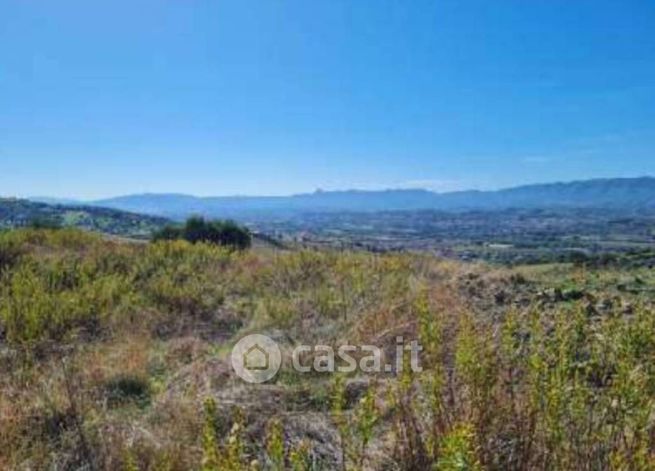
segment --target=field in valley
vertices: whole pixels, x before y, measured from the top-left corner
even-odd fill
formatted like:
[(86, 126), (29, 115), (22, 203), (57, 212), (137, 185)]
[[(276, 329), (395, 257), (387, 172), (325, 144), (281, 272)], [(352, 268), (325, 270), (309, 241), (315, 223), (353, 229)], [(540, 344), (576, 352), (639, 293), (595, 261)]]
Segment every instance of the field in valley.
[(430, 252), (439, 256), (467, 261), (483, 261), (504, 265), (518, 265), (576, 261), (597, 264), (620, 260), (631, 265), (655, 266), (655, 255), (653, 251), (655, 215), (651, 209), (632, 210), (628, 209), (550, 207), (546, 208), (447, 211), (426, 210), (353, 212), (349, 211), (327, 211), (244, 218), (255, 229), (283, 241), (299, 241), (303, 244), (318, 247), (361, 249), (376, 251), (410, 251)]

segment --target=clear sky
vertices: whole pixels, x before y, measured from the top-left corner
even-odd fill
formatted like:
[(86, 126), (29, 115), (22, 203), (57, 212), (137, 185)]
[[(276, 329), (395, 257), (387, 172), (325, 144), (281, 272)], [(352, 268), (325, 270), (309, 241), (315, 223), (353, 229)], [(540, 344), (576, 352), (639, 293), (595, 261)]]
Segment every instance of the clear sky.
[(48, 1), (0, 0), (0, 195), (41, 195), (92, 198), (139, 192), (182, 192), (203, 195), (250, 194), (285, 194), (323, 189), (421, 187), (439, 190), (504, 187), (516, 184), (597, 177), (655, 175), (655, 2), (651, 0), (369, 0), (206, 0), (166, 0)]

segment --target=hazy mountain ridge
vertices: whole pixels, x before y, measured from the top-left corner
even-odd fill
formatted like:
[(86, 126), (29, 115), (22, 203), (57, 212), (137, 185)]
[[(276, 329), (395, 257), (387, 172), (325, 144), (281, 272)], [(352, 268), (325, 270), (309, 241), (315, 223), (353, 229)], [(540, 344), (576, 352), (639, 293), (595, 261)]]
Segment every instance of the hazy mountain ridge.
[(417, 189), (401, 189), (377, 191), (350, 190), (340, 191), (319, 191), (312, 193), (287, 196), (244, 196), (202, 197), (180, 194), (135, 194), (83, 203), (128, 211), (177, 218), (181, 218), (193, 213), (216, 217), (306, 211), (368, 211), (433, 209), (450, 211), (467, 210), (493, 210), (515, 208), (605, 208), (633, 210), (655, 209), (655, 178), (651, 177), (620, 178), (528, 185), (493, 191), (480, 191), (476, 190), (440, 193)]

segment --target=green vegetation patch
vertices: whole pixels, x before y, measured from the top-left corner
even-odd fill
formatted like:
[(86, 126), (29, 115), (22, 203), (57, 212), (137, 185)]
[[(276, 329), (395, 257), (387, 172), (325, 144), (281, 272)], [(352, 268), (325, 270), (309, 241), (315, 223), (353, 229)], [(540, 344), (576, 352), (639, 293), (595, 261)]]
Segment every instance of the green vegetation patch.
[(249, 231), (232, 221), (207, 221), (201, 217), (193, 217), (188, 219), (183, 226), (166, 226), (153, 235), (153, 240), (177, 240), (182, 239), (192, 243), (203, 242), (226, 246), (242, 250), (251, 246), (251, 236)]

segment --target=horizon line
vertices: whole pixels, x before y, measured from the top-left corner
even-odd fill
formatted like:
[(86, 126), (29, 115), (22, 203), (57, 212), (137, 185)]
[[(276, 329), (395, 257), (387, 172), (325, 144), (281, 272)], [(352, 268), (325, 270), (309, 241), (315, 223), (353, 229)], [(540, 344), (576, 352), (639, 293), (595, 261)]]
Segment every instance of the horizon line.
[(0, 198), (10, 199), (11, 198), (27, 200), (43, 200), (47, 199), (73, 202), (82, 204), (135, 196), (165, 196), (188, 197), (198, 199), (225, 198), (288, 198), (326, 193), (372, 193), (408, 191), (420, 191), (440, 195), (444, 195), (471, 192), (496, 192), (526, 187), (558, 185), (615, 180), (628, 180), (655, 179), (655, 175), (643, 174), (644, 175), (625, 177), (594, 177), (586, 179), (563, 180), (520, 184), (495, 188), (470, 188), (446, 191), (438, 191), (424, 187), (382, 187), (378, 189), (349, 188), (341, 189), (327, 189), (317, 188), (313, 191), (277, 195), (271, 194), (264, 195), (242, 194), (228, 194), (224, 195), (216, 194), (202, 195), (179, 192), (155, 192), (149, 191), (126, 193), (104, 197), (90, 198), (80, 198), (72, 196), (56, 196), (42, 195), (22, 196), (10, 195), (0, 196)]

